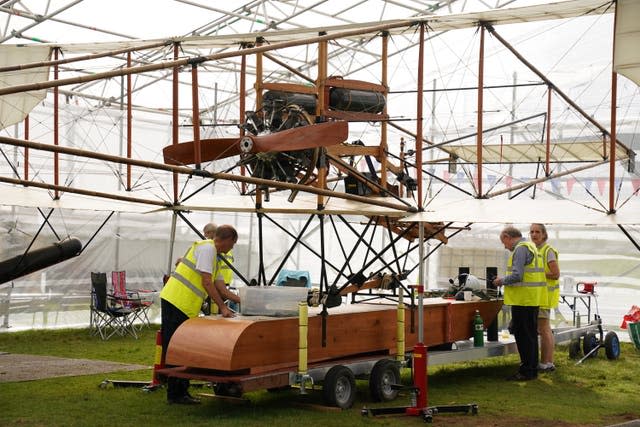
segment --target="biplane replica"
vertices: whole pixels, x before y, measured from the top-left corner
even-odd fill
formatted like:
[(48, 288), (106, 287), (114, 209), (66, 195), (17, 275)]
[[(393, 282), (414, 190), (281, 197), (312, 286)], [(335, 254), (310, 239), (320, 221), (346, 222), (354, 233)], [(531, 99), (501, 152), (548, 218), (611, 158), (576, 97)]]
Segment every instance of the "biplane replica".
[[(638, 62), (631, 16), (638, 16), (638, 7), (629, 1), (576, 0), (528, 7), (459, 14), (418, 15), (405, 19), (329, 27), (112, 43), (104, 45), (44, 46), (50, 59), (0, 66), (0, 75), (53, 71), (53, 78), (0, 86), (0, 97), (52, 90), (55, 130), (52, 143), (0, 135), (0, 146), (23, 149), (24, 172), (15, 167), (0, 176), (6, 205), (79, 209), (109, 201), (107, 211), (170, 212), (172, 220), (168, 266), (173, 263), (176, 222), (180, 219), (197, 232), (187, 217), (190, 212), (247, 213), (259, 228), (250, 244), (258, 246), (246, 272), (235, 267), (236, 278), (247, 285), (272, 286), (294, 251), (304, 249), (314, 261), (314, 282), (319, 287), (321, 306), (309, 323), (309, 362), (323, 365), (365, 356), (376, 360), (401, 355), (420, 340), (433, 347), (469, 337), (474, 311), (479, 310), (489, 327), (503, 304), (496, 297), (477, 301), (430, 301), (418, 317), (414, 289), (406, 283), (420, 271), (419, 284), (425, 283), (421, 267), (430, 254), (475, 223), (548, 222), (559, 224), (614, 224), (621, 228), (640, 223), (632, 198), (639, 190), (622, 193), (619, 177), (635, 173), (635, 151), (616, 137), (616, 108), (611, 108), (610, 126), (603, 126), (502, 36), (501, 27), (519, 23), (616, 15), (616, 52), (611, 104), (616, 105), (617, 72), (638, 80)], [(264, 387), (279, 387), (290, 381), (289, 371), (297, 366), (297, 319), (241, 318), (231, 319), (202, 318), (187, 320), (167, 354), (167, 363), (187, 367), (179, 375), (241, 385), (243, 391)], [(437, 121), (435, 103), (427, 113), (425, 96), (439, 91), (424, 89), (429, 61), (425, 45), (444, 32), (472, 29), (477, 42), (473, 85), (456, 90), (474, 94), (471, 133), (424, 135), (428, 118)], [(119, 80), (124, 94), (118, 102), (124, 119), (120, 137), (127, 142), (122, 154), (59, 143), (58, 98), (77, 96), (62, 87)], [(151, 160), (135, 157), (132, 77), (162, 72), (171, 98), (171, 137)], [(608, 206), (597, 199), (595, 208), (562, 196), (520, 200), (516, 196), (567, 176), (579, 183), (583, 171), (607, 168)], [(127, 171), (118, 173), (120, 191), (101, 191), (60, 184), (59, 156), (123, 165)], [(225, 123), (200, 105), (202, 80), (216, 66), (237, 81), (236, 106)], [(533, 88), (528, 96), (544, 99), (544, 108), (531, 116), (514, 118), (486, 128), (488, 100), (507, 96), (520, 86)], [(496, 86), (488, 83), (485, 46), (487, 37), (516, 62), (531, 83)], [(414, 88), (399, 87), (389, 78), (390, 64), (389, 44), (396, 38), (410, 39), (409, 45), (394, 52), (412, 49)], [(376, 77), (368, 79), (347, 77), (333, 61), (376, 43), (377, 53), (363, 75)], [(125, 58), (125, 64), (110, 70), (59, 79), (62, 64), (100, 60), (106, 57)], [(30, 177), (29, 152), (53, 152), (53, 183)], [(190, 76), (191, 103), (187, 126), (183, 126), (179, 99), (180, 74)], [(0, 272), (5, 283), (44, 267), (16, 269), (15, 264), (30, 262), (28, 250)], [(135, 180), (149, 171), (163, 175), (163, 191), (136, 191)], [(534, 140), (504, 142), (503, 136), (524, 121), (536, 129)], [(556, 130), (558, 110), (569, 111), (580, 129), (570, 136)], [(161, 52), (162, 58), (134, 65), (131, 54), (148, 51)], [(282, 224), (278, 214), (305, 217), (297, 232)], [(399, 328), (395, 321), (398, 302), (407, 303), (408, 322)], [(514, 168), (535, 169), (536, 176), (513, 183)], [(50, 257), (49, 265), (77, 256), (87, 246)], [(410, 130), (392, 108), (413, 113), (415, 127)], [(272, 256), (272, 238), (291, 242), (285, 252)], [(229, 182), (234, 191), (210, 194), (203, 189)], [(340, 406), (348, 406), (351, 395), (341, 402), (339, 395), (328, 398)], [(292, 66), (301, 50), (306, 54), (304, 65)], [(362, 131), (365, 126), (374, 127), (374, 138)], [(417, 325), (429, 332), (419, 338)], [(406, 338), (397, 346), (399, 329)], [(441, 203), (437, 193), (449, 194)], [(425, 254), (424, 242), (433, 245)]]

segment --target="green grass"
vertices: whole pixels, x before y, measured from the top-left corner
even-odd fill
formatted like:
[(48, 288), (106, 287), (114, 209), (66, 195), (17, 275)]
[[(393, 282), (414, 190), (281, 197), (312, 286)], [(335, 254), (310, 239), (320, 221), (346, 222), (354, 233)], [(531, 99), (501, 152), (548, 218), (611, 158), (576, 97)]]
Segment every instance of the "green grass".
[[(358, 396), (353, 409), (342, 411), (322, 407), (322, 397), (319, 389), (303, 397), (294, 389), (275, 393), (260, 391), (245, 394), (249, 402), (241, 403), (207, 399), (198, 407), (168, 406), (164, 390), (151, 393), (129, 388), (98, 387), (104, 379), (149, 381), (151, 377), (151, 369), (137, 371), (8, 383), (0, 383), (0, 426), (142, 426), (146, 425), (287, 426), (373, 426), (424, 425), (420, 417), (389, 417), (367, 418), (360, 416), (362, 407), (409, 405), (409, 395), (402, 395), (395, 402), (371, 405), (366, 381), (357, 381)], [(435, 415), (433, 425), (464, 426), (601, 426), (640, 418), (640, 352), (627, 343), (622, 343), (621, 358), (615, 362), (607, 360), (603, 353), (576, 366), (568, 357), (566, 347), (559, 346), (556, 352), (557, 372), (541, 375), (537, 381), (521, 383), (508, 382), (503, 379), (516, 370), (518, 359), (515, 355), (429, 368), (429, 405), (477, 403), (480, 410), (478, 416), (442, 414)], [(155, 348), (155, 330), (144, 331), (139, 339), (115, 337), (106, 342), (90, 336), (86, 330), (49, 330), (8, 333), (0, 333), (0, 351), (8, 352), (115, 361), (153, 366)], [(403, 370), (404, 384), (411, 384), (410, 370)], [(194, 393), (211, 391), (195, 388)]]

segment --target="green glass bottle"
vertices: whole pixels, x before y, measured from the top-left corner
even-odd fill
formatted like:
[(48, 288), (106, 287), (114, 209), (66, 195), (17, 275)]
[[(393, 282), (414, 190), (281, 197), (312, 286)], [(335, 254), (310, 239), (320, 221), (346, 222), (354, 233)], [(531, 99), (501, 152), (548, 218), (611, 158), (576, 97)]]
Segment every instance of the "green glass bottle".
[(482, 317), (480, 315), (479, 310), (476, 310), (474, 319), (473, 323), (474, 335), (473, 334), (474, 342), (474, 347), (484, 347), (484, 326)]

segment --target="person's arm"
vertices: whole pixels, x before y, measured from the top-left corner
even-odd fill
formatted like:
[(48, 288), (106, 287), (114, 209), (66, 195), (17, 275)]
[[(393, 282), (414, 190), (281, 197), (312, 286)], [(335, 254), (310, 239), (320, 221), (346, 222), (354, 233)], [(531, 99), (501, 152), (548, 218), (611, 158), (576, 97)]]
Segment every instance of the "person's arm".
[(195, 264), (197, 269), (201, 275), (202, 279), (202, 284), (207, 293), (220, 309), (220, 313), (225, 317), (232, 317), (233, 313), (229, 308), (224, 305), (224, 300), (215, 285), (212, 279), (212, 272), (214, 269), (214, 260), (216, 260), (216, 253), (214, 245), (200, 245), (196, 250), (194, 254), (196, 259)]
[(549, 269), (549, 273), (546, 273), (546, 278), (556, 280), (554, 279), (559, 279), (560, 275), (560, 272), (558, 264), (556, 261), (552, 261), (548, 263)]
[(219, 279), (214, 281), (214, 285), (217, 290), (224, 300), (230, 300), (236, 303), (240, 303), (240, 299), (238, 295), (230, 291), (223, 279)]
[(216, 285), (211, 280), (211, 274), (204, 272), (200, 272), (202, 279), (202, 284), (205, 289), (207, 293), (218, 306), (223, 317), (233, 317), (233, 312), (224, 304), (224, 300), (221, 295)]
[(559, 265), (556, 259), (555, 253), (550, 249), (547, 253), (547, 258), (546, 262), (550, 272), (546, 273), (546, 278), (554, 280), (559, 279), (560, 275)]
[(510, 275), (494, 279), (494, 285), (498, 286), (509, 285), (515, 283), (521, 282), (524, 274), (524, 266), (531, 261), (532, 256), (528, 249), (524, 246), (519, 246), (515, 248), (512, 259), (512, 272)]

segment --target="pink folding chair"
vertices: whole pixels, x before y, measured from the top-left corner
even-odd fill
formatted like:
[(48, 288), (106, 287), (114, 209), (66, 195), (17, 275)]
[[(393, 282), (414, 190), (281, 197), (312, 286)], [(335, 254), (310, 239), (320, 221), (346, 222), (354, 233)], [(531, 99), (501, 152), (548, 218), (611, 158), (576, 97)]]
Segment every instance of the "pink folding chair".
[(126, 283), (126, 271), (112, 271), (112, 280), (113, 294), (120, 302), (123, 306), (132, 310), (135, 317), (141, 322), (141, 326), (151, 326), (147, 312), (153, 303), (153, 301), (144, 300), (140, 298), (139, 291), (133, 291), (127, 290)]

